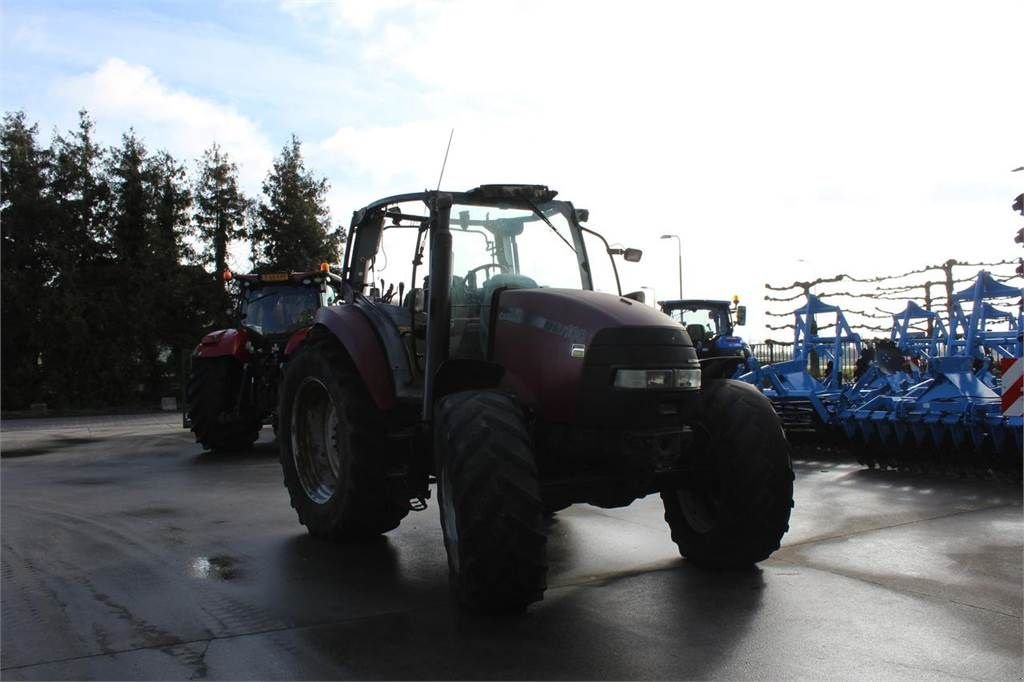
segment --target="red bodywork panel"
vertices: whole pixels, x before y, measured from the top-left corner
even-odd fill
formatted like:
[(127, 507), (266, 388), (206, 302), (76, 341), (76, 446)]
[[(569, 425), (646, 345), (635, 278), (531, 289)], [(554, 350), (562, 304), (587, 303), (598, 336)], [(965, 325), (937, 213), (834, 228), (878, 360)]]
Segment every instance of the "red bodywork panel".
[(290, 356), (305, 339), (307, 337), (311, 327), (305, 327), (295, 331), (289, 338), (284, 350), (284, 354), (286, 357)]
[(320, 308), (317, 313), (316, 323), (328, 329), (342, 344), (348, 353), (377, 407), (383, 410), (391, 410), (397, 405), (392, 375), (381, 341), (366, 317), (354, 304), (347, 303)]
[(499, 309), (494, 338), (493, 361), (507, 368), (503, 383), (549, 422), (570, 422), (576, 415), (584, 359), (571, 357), (570, 350), (575, 343), (589, 346), (594, 335), (603, 328), (629, 326), (678, 328), (678, 324), (660, 312), (641, 303), (610, 294), (589, 291), (537, 288), (503, 290), (497, 303)]
[(194, 351), (194, 357), (205, 358), (232, 356), (242, 362), (249, 361), (250, 356), (246, 346), (248, 339), (248, 333), (243, 329), (228, 329), (215, 331), (204, 335)]

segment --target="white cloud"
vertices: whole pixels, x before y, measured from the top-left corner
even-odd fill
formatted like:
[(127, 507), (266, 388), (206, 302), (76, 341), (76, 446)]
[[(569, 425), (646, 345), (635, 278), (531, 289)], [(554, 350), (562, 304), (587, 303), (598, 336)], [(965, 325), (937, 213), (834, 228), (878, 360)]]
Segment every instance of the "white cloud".
[(74, 104), (88, 109), (102, 128), (123, 131), (132, 126), (152, 149), (163, 148), (180, 160), (190, 163), (216, 140), (239, 167), (241, 183), (250, 194), (258, 191), (262, 179), (270, 168), (273, 157), (272, 145), (257, 124), (231, 107), (170, 88), (163, 84), (149, 68), (111, 57), (93, 72), (66, 80), (60, 86), (61, 93)]
[[(274, 154), (273, 147), (258, 124), (229, 106), (167, 87), (148, 67), (110, 58), (90, 73), (64, 80), (58, 87), (59, 92), (72, 106), (86, 108), (94, 118), (101, 141), (116, 145), (116, 136), (132, 127), (151, 150), (165, 149), (193, 172), (194, 163), (213, 142), (217, 142), (238, 167), (240, 187), (249, 197), (258, 198), (262, 182), (272, 165)], [(240, 242), (231, 246), (230, 265), (244, 271), (250, 265), (248, 245)]]
[(644, 264), (623, 266), (624, 287), (653, 286), (660, 297), (675, 292), (675, 245), (657, 239), (663, 232), (680, 233), (684, 242), (684, 282), (687, 294), (720, 297), (739, 292), (751, 306), (754, 330), (764, 284), (843, 271), (865, 274), (894, 272), (952, 257), (991, 261), (1020, 253), (1010, 240), (1020, 221), (1007, 207), (1024, 174), (1007, 172), (1024, 162), (1018, 121), (1024, 100), (1019, 84), (1019, 32), (1024, 6), (1012, 0), (965, 6), (941, 0), (920, 6), (871, 0), (846, 6), (818, 2), (710, 3), (480, 2), (476, 0), (282, 0), (277, 6), (292, 18), (270, 28), (199, 17), (147, 8), (125, 25), (122, 12), (48, 10), (45, 18), (18, 30), (11, 55), (31, 55), (22, 68), (11, 69), (3, 86), (33, 108), (40, 92), (33, 64), (96, 64), (117, 40), (128, 53), (62, 86), (66, 114), (85, 104), (94, 114), (105, 143), (133, 125), (153, 148), (165, 147), (180, 158), (194, 157), (217, 138), (240, 165), (248, 191), (256, 192), (276, 150), (293, 129), (304, 140), (308, 166), (329, 178), (336, 222), (374, 197), (435, 186), (450, 127), (456, 131), (444, 185), (453, 189), (501, 181), (547, 183), (591, 212), (594, 224), (614, 241), (646, 249)]
[[(449, 127), (457, 129), (444, 185), (453, 189), (499, 181), (545, 182), (588, 209), (610, 239), (647, 249), (644, 267), (623, 265), (624, 287), (654, 286), (659, 296), (675, 295), (676, 253), (657, 237), (666, 232), (683, 235), (685, 294), (724, 297), (739, 292), (752, 306), (752, 328), (759, 328), (764, 282), (792, 281), (800, 268), (819, 275), (893, 273), (952, 257), (995, 260), (1012, 255), (1013, 215), (1005, 205), (1018, 190), (1008, 171), (1024, 158), (1018, 130), (1024, 94), (1016, 87), (1021, 7), (995, 3), (964, 13), (958, 4), (933, 3), (926, 14), (911, 6), (867, 2), (841, 10), (816, 3), (753, 4), (632, 3), (627, 11), (617, 4), (520, 2), (504, 6), (461, 0), (416, 8), (412, 16), (377, 14), (371, 20), (378, 29), (364, 39), (363, 54), (384, 79), (412, 78), (406, 97), (395, 102), (395, 110), (409, 112), (392, 126), (343, 127), (318, 146), (328, 170), (356, 175), (358, 187), (372, 188), (357, 201), (434, 185)], [(356, 200), (355, 186), (333, 196), (336, 201)]]
[(372, 28), (381, 16), (405, 8), (422, 3), (415, 0), (281, 0), (280, 7), (287, 13), (300, 19), (314, 21), (325, 17), (333, 29), (350, 30), (365, 32)]

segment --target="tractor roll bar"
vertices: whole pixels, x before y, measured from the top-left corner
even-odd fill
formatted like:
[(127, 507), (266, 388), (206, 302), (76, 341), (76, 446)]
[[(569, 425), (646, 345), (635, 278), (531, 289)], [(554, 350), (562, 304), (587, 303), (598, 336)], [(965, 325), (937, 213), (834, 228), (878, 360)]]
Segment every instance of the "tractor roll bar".
[[(613, 270), (617, 287), (617, 292), (619, 296), (622, 296), (622, 290), (616, 263), (614, 258), (611, 255), (611, 247), (604, 236), (597, 232), (587, 228), (582, 225), (579, 225), (579, 229), (583, 232), (593, 235), (600, 239), (604, 244), (613, 268)], [(588, 257), (587, 265), (588, 271), (590, 265)], [(592, 278), (594, 273), (590, 273)]]
[(448, 355), (449, 333), (449, 309), (451, 270), (452, 263), (451, 258), (452, 237), (449, 228), (450, 212), (453, 201), (451, 194), (437, 193), (433, 197), (434, 203), (430, 233), (430, 269), (426, 356), (422, 416), (424, 422), (431, 422), (436, 372)]

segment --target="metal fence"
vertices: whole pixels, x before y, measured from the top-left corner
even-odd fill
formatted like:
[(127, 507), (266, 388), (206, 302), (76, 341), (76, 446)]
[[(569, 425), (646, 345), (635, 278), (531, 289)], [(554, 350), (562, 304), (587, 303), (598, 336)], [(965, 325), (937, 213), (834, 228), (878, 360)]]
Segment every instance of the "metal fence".
[[(752, 344), (750, 346), (752, 352), (760, 364), (771, 364), (784, 362), (794, 359), (793, 343), (777, 342), (769, 340), (764, 343)], [(841, 367), (842, 375), (848, 379), (852, 377), (858, 356), (856, 349), (852, 344), (844, 344), (842, 350)], [(812, 375), (819, 377), (825, 373), (826, 367), (826, 361), (818, 361), (812, 356), (808, 361), (808, 370)]]

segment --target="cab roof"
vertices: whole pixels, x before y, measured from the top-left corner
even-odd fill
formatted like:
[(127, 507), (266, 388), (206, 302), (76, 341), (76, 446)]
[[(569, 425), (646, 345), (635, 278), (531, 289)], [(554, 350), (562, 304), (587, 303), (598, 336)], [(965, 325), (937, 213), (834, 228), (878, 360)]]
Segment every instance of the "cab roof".
[(464, 192), (452, 192), (440, 190), (427, 190), (420, 192), (395, 195), (376, 200), (353, 213), (353, 225), (361, 223), (367, 214), (377, 209), (401, 203), (417, 201), (429, 203), (438, 195), (445, 194), (450, 195), (454, 204), (485, 204), (491, 202), (525, 203), (524, 198), (535, 203), (545, 203), (554, 199), (558, 192), (542, 185), (505, 183), (507, 184), (485, 184)]
[(730, 308), (733, 302), (726, 300), (698, 299), (671, 299), (669, 300), (659, 301), (657, 304), (663, 308), (680, 309), (703, 309)]
[(274, 271), (270, 272), (238, 274), (232, 273), (231, 279), (247, 282), (251, 285), (289, 285), (300, 286), (304, 284), (304, 280), (319, 277), (327, 278), (327, 273), (320, 270), (313, 270), (309, 271), (301, 272)]

